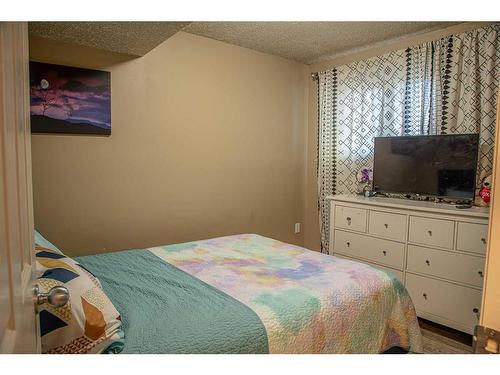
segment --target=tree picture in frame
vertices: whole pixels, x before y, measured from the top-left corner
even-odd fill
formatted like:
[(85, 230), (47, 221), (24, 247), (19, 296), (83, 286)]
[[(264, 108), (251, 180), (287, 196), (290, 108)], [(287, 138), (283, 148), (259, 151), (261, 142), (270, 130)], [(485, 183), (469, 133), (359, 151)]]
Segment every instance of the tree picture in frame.
[(31, 129), (32, 133), (49, 133), (103, 135), (111, 135), (111, 81), (110, 72), (35, 62), (30, 62), (30, 103)]

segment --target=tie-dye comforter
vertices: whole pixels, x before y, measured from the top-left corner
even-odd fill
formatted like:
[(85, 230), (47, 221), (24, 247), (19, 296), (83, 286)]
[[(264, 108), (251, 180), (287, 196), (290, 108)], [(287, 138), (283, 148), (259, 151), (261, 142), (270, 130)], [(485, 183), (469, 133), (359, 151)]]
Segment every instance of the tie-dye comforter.
[(246, 234), (152, 248), (148, 250), (170, 264), (227, 294), (252, 309), (261, 320), (267, 333), (269, 353), (379, 353), (396, 346), (415, 352), (422, 352), (421, 336), (414, 307), (406, 290), (399, 280), (367, 265), (307, 250), (303, 248), (253, 234)]

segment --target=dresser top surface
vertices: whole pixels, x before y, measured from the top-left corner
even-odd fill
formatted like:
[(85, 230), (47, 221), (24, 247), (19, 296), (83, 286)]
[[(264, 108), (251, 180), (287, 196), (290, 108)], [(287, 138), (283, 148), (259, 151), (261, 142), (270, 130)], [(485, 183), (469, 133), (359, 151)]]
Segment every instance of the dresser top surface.
[(366, 197), (359, 195), (353, 195), (344, 194), (340, 195), (327, 196), (327, 199), (337, 202), (364, 204), (374, 206), (411, 210), (425, 211), (430, 212), (449, 214), (473, 217), (488, 218), (489, 216), (489, 208), (485, 207), (478, 207), (474, 206), (470, 208), (462, 209), (458, 209), (454, 204), (440, 203), (436, 203), (428, 201), (407, 200), (403, 199), (382, 197)]

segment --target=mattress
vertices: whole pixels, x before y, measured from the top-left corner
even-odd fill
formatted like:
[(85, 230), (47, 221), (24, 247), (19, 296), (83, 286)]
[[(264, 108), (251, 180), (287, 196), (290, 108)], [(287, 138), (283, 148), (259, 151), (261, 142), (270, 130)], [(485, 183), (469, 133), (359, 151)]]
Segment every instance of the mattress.
[(323, 254), (254, 234), (246, 234), (178, 244), (81, 257), (76, 259), (100, 279), (104, 289), (121, 314), (125, 333), (124, 353), (381, 353), (395, 347), (417, 353), (422, 351), (422, 340), (414, 307), (406, 290), (399, 280), (387, 273), (364, 264)]

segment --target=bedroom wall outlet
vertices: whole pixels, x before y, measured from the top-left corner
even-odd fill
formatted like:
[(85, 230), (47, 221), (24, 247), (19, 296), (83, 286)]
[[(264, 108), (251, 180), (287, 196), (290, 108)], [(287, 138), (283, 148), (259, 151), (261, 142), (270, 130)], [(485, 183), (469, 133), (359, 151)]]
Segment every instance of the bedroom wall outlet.
[(295, 223), (295, 225), (294, 230), (295, 234), (299, 234), (301, 230), (301, 223)]

